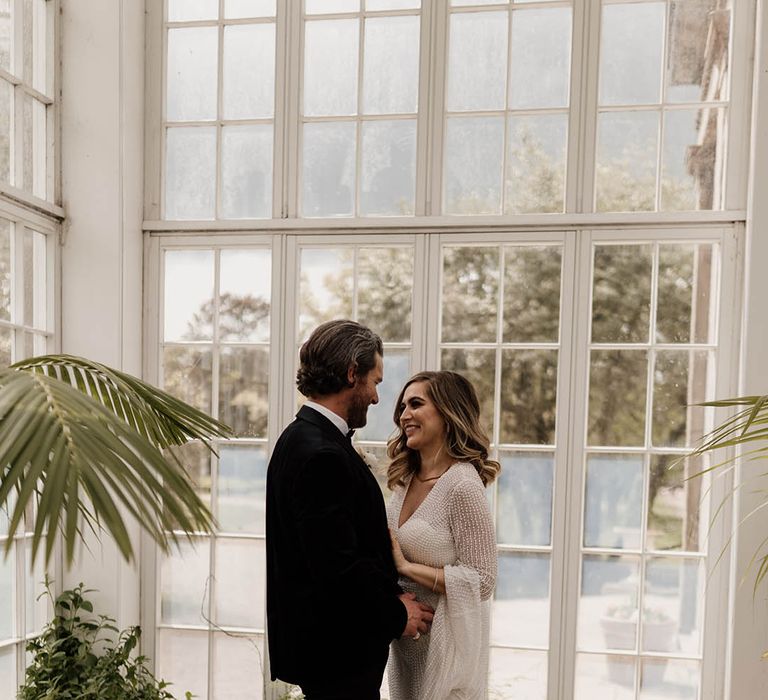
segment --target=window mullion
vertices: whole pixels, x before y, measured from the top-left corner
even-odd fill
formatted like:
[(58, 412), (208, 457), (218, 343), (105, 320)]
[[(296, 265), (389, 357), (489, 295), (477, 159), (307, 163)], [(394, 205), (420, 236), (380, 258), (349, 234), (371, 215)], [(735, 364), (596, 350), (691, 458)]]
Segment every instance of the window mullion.
[(442, 213), (442, 168), (445, 132), (445, 101), (447, 68), (449, 18), (448, 3), (435, 0), (430, 3), (431, 36), (429, 79), (429, 123), (430, 129), (427, 159), (428, 169), (426, 179), (426, 193), (425, 212), (428, 216)]
[[(582, 43), (580, 70), (578, 116), (571, 116), (571, 124), (576, 118), (579, 122), (579, 130), (575, 136), (578, 142), (572, 146), (576, 151), (576, 185), (575, 202), (576, 212), (590, 212), (594, 211), (598, 108), (599, 60), (601, 12), (601, 0), (587, 0), (583, 3), (575, 3), (577, 13), (582, 14), (579, 38)], [(575, 111), (576, 105), (572, 103), (571, 112)], [(573, 153), (569, 145), (569, 157)]]
[(302, 138), (302, 120), (301, 109), (303, 90), (303, 64), (304, 48), (303, 34), (304, 26), (301, 0), (285, 3), (285, 45), (284, 84), (286, 90), (283, 133), (284, 143), (282, 156), (283, 188), (282, 212), (285, 218), (298, 218), (300, 209), (299, 196), (302, 173), (300, 154)]

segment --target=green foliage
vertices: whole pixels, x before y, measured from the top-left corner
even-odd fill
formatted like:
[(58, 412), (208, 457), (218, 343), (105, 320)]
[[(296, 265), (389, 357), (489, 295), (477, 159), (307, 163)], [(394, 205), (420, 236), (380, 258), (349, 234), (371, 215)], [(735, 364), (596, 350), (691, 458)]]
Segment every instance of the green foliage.
[[(26, 651), (32, 655), (32, 661), (26, 671), (26, 678), (17, 695), (18, 700), (173, 700), (173, 696), (168, 689), (169, 683), (155, 678), (145, 665), (147, 659), (143, 656), (131, 656), (138, 645), (141, 632), (139, 627), (131, 627), (121, 632), (114, 626), (114, 619), (101, 615), (94, 617), (92, 603), (84, 597), (92, 591), (84, 589), (82, 583), (75, 588), (62, 592), (54, 602), (54, 616), (39, 636), (27, 642)], [(50, 582), (46, 580), (47, 595), (53, 598), (50, 588)], [(185, 699), (190, 700), (192, 693), (186, 692)]]

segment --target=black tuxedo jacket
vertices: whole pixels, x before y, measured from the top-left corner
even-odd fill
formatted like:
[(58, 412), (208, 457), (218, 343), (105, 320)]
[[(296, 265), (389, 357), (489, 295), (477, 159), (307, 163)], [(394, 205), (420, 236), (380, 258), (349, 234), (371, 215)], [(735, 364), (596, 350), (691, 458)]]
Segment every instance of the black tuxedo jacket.
[(271, 677), (300, 685), (326, 682), (385, 667), (390, 640), (400, 636), (407, 622), (407, 611), (397, 596), (401, 593), (391, 552), (384, 503), (376, 480), (349, 441), (327, 418), (309, 407), (301, 407), (296, 419), (284, 430), (275, 447), (267, 472), (266, 538), (267, 558), (267, 616)]

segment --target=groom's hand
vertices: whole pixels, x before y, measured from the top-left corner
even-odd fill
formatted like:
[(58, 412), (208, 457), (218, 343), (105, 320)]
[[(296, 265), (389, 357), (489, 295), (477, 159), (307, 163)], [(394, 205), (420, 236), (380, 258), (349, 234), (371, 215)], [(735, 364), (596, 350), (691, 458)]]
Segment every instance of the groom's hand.
[(401, 637), (411, 637), (417, 640), (420, 635), (429, 631), (431, 627), (434, 611), (429, 605), (417, 601), (414, 593), (405, 593), (398, 596), (406, 608), (408, 616), (407, 623), (402, 633)]

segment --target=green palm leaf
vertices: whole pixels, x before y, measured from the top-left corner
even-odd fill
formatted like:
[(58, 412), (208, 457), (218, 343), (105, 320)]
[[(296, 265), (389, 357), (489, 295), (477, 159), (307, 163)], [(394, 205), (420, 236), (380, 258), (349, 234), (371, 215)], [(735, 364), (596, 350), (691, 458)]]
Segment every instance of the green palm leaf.
[(6, 547), (7, 551), (31, 504), (37, 505), (31, 545), (34, 558), (45, 541), (45, 561), (50, 561), (57, 531), (64, 537), (66, 561), (71, 564), (83, 524), (95, 531), (106, 530), (113, 536), (121, 553), (129, 561), (135, 556), (122, 510), (133, 516), (165, 552), (177, 539), (176, 531), (188, 536), (212, 530), (212, 517), (207, 507), (201, 502), (178, 457), (167, 458), (162, 451), (198, 439), (210, 447), (210, 439), (231, 437), (231, 429), (202, 412), (132, 376), (86, 359), (62, 355), (32, 358), (0, 371), (0, 465), (4, 465), (0, 487), (0, 506), (9, 504), (15, 494)]

